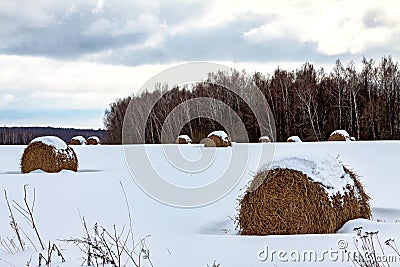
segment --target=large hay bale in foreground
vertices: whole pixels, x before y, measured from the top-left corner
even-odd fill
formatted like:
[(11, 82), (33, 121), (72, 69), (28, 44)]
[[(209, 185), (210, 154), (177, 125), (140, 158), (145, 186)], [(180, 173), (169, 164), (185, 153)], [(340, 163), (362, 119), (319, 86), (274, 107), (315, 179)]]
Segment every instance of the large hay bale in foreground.
[(191, 138), (187, 135), (179, 135), (175, 142), (177, 144), (191, 144), (192, 142)]
[(97, 145), (101, 144), (100, 139), (96, 136), (92, 136), (88, 138), (86, 142), (87, 145)]
[(70, 147), (63, 141), (57, 137), (53, 136), (43, 136), (45, 137), (34, 138), (30, 143), (25, 149), (21, 159), (21, 173), (28, 173), (35, 170), (41, 170), (52, 173), (61, 171), (62, 169), (68, 170), (77, 171), (78, 167), (78, 160), (74, 150)]
[(331, 133), (330, 138), (329, 136), (328, 141), (351, 141), (350, 138), (350, 136), (346, 130), (335, 130), (335, 131)]
[(259, 139), (259, 143), (270, 143), (271, 141), (272, 140), (268, 137), (270, 136), (261, 136)]
[[(241, 234), (246, 235), (265, 235), (312, 234), (320, 234), (335, 233), (345, 222), (357, 218), (370, 218), (371, 214), (369, 203), (369, 198), (365, 193), (356, 175), (340, 164), (340, 169), (330, 169), (339, 177), (332, 177), (330, 182), (319, 177), (311, 174), (315, 167), (302, 159), (294, 158), (293, 162), (300, 166), (298, 169), (310, 168), (309, 175), (298, 170), (286, 168), (275, 168), (259, 172), (249, 186), (244, 196), (240, 201), (238, 221)], [(294, 164), (283, 164), (277, 166), (291, 166)], [(317, 170), (324, 172), (320, 165)], [(302, 161), (306, 163), (300, 167)]]
[(76, 136), (72, 138), (70, 142), (70, 145), (85, 145), (86, 143), (86, 139), (82, 136)]
[(231, 140), (231, 139), (227, 133), (223, 131), (213, 131), (215, 132), (211, 132), (207, 137), (200, 142), (206, 147), (227, 147), (232, 145)]

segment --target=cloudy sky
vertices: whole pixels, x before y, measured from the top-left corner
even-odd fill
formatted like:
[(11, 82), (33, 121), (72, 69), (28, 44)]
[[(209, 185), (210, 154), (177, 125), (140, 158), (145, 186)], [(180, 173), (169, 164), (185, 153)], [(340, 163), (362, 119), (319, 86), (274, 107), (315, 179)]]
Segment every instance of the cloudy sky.
[(363, 55), (379, 60), (383, 55), (391, 55), (398, 61), (400, 54), (400, 5), (397, 0), (388, 1), (348, 0), (255, 0), (238, 1), (212, 0), (119, 0), (74, 0), (64, 1), (42, 0), (29, 1), (23, 0), (0, 0), (0, 125), (14, 126), (19, 125), (32, 125), (89, 128), (102, 128), (102, 117), (109, 104), (117, 98), (126, 96), (138, 89), (145, 81), (166, 68), (185, 62), (198, 61), (209, 61), (251, 71), (257, 70), (268, 74), (278, 65), (285, 68), (297, 68), (306, 60), (320, 67), (330, 68), (336, 60), (360, 62)]

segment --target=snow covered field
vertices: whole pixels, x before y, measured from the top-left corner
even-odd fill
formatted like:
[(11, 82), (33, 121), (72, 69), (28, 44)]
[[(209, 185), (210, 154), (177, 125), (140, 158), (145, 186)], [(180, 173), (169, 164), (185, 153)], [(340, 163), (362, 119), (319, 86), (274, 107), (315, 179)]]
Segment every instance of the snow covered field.
[[(206, 266), (216, 261), (221, 267), (268, 266), (355, 266), (343, 254), (343, 243), (349, 251), (355, 250), (353, 227), (363, 226), (365, 231), (379, 231), (379, 237), (386, 255), (394, 255), (389, 266), (400, 266), (400, 259), (395, 252), (382, 243), (392, 237), (400, 246), (400, 199), (399, 194), (400, 178), (399, 173), (400, 141), (381, 142), (341, 142), (254, 144), (234, 144), (233, 148), (210, 148), (206, 151), (198, 145), (139, 145), (126, 147), (127, 159), (134, 170), (129, 171), (125, 162), (123, 146), (73, 146), (79, 160), (78, 172), (63, 171), (57, 174), (38, 173), (20, 174), (19, 163), (24, 146), (0, 146), (0, 187), (2, 193), (6, 190), (10, 201), (23, 202), (25, 184), (29, 184), (28, 193), (31, 200), (34, 188), (36, 192), (34, 215), (41, 236), (45, 243), (51, 241), (61, 247), (66, 261), (62, 265), (56, 256), (51, 266), (81, 266), (83, 254), (75, 245), (64, 243), (60, 239), (79, 238), (84, 235), (81, 220), (82, 215), (90, 228), (96, 223), (110, 229), (115, 225), (120, 229), (130, 226), (129, 214), (120, 182), (123, 186), (129, 203), (135, 240), (150, 235), (146, 240), (152, 264), (157, 267)], [(270, 236), (238, 236), (232, 218), (236, 216), (237, 199), (244, 193), (245, 187), (259, 167), (269, 162), (259, 162), (252, 157), (262, 149), (274, 149), (276, 155), (310, 153), (330, 153), (359, 174), (367, 192), (371, 198), (373, 221), (355, 220), (347, 223), (337, 234), (325, 235)], [(229, 172), (229, 168), (237, 168), (237, 164), (227, 168), (231, 155), (244, 164), (243, 175), (231, 191), (215, 202), (195, 208), (182, 208), (168, 205), (156, 200), (143, 191), (132, 177), (131, 173), (150, 180), (156, 174), (172, 183), (186, 187), (197, 187), (212, 183), (222, 174)], [(203, 155), (213, 157), (212, 164), (196, 172), (190, 173), (180, 171), (179, 166), (173, 166), (167, 157), (168, 148), (179, 149), (180, 153), (189, 160), (194, 161)], [(0, 249), (0, 266), (24, 266), (32, 258), (30, 266), (37, 266), (38, 253), (28, 244), (29, 250), (22, 252), (7, 253)], [(0, 197), (0, 236), (3, 241), (15, 236), (9, 225), (8, 210), (5, 199)], [(297, 252), (301, 255), (308, 251), (315, 251), (317, 260), (293, 259)], [(21, 215), (15, 212), (15, 218), (33, 240), (34, 236)], [(144, 259), (141, 266), (150, 266), (149, 262)], [(151, 164), (146, 164), (147, 157)], [(248, 148), (249, 154), (244, 153)]]

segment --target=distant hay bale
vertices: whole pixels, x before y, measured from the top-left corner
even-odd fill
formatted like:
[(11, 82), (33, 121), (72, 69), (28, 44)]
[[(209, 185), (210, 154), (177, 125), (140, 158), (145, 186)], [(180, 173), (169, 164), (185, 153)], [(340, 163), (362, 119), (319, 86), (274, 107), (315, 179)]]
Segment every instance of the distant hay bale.
[(216, 131), (212, 132), (204, 139), (199, 143), (204, 144), (205, 147), (225, 147), (232, 146), (231, 139), (228, 135), (228, 134), (223, 131)]
[(191, 138), (187, 135), (179, 135), (175, 142), (177, 144), (191, 144), (192, 142)]
[(76, 136), (72, 138), (70, 142), (70, 145), (82, 145), (86, 144), (86, 139), (82, 136)]
[[(356, 175), (343, 166), (343, 171), (349, 180), (343, 189), (343, 194), (339, 193), (331, 195), (327, 193), (328, 188), (321, 183), (312, 181), (309, 176), (297, 170), (284, 168), (280, 168), (258, 172), (240, 202), (238, 220), (241, 235), (278, 235), (301, 234), (321, 234), (334, 233), (343, 226), (345, 222), (357, 218), (369, 219), (371, 215), (369, 203), (369, 198), (365, 193), (361, 184)], [(334, 177), (340, 180), (342, 177)]]
[(259, 139), (259, 143), (270, 143), (271, 141), (272, 140), (268, 137), (270, 136), (261, 136)]
[(336, 134), (332, 134), (328, 139), (328, 141), (346, 141), (346, 138), (342, 135), (338, 134), (334, 133)]
[(333, 132), (332, 132), (329, 138), (328, 137), (328, 141), (350, 141), (350, 136), (346, 130), (337, 130)]
[(86, 144), (89, 145), (97, 145), (101, 144), (100, 139), (96, 136), (92, 136), (90, 137), (86, 140)]
[(301, 137), (295, 136), (290, 136), (287, 140), (287, 142), (297, 142), (298, 143), (303, 141), (299, 138)]
[(209, 138), (205, 138), (201, 140), (200, 143), (201, 144), (205, 145), (203, 146), (206, 147), (216, 147), (216, 143), (211, 139)]
[(53, 173), (58, 172), (62, 170), (71, 170), (76, 172), (78, 168), (78, 160), (74, 150), (70, 147), (63, 141), (57, 137), (51, 136), (46, 136), (33, 139), (29, 145), (25, 149), (20, 162), (21, 166), (21, 173), (28, 173), (35, 170), (42, 170), (46, 172)]
[(351, 136), (353, 137), (350, 137), (350, 141), (356, 141), (355, 137)]

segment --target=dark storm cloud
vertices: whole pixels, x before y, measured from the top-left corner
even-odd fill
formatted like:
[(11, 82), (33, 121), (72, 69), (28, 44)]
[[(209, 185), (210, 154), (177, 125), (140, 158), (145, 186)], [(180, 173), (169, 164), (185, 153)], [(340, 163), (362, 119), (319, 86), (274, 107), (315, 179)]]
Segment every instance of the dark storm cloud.
[(0, 42), (0, 52), (5, 54), (22, 55), (34, 55), (47, 56), (55, 58), (75, 58), (87, 53), (92, 53), (109, 49), (117, 49), (126, 45), (138, 44), (146, 39), (146, 32), (141, 32), (125, 33), (114, 35), (110, 32), (95, 35), (91, 35), (86, 32), (88, 27), (96, 20), (97, 15), (92, 13), (89, 9), (83, 13), (77, 12), (70, 14), (66, 17), (64, 15), (57, 17), (52, 21), (45, 25), (34, 27), (35, 26), (24, 25), (17, 29), (9, 35), (3, 36)]
[[(177, 2), (169, 1), (158, 3), (154, 6), (136, 6), (128, 1), (123, 1), (118, 3), (106, 1), (95, 13), (96, 5), (87, 5), (53, 6), (30, 13), (42, 15), (43, 19), (37, 23), (32, 23), (28, 17), (18, 23), (11, 32), (1, 32), (0, 53), (18, 55), (28, 55), (74, 59), (85, 56), (95, 55), (97, 61), (116, 64), (135, 65), (158, 63), (169, 63), (175, 61), (206, 60), (255, 61), (286, 59), (295, 60), (317, 55), (312, 43), (302, 43), (288, 36), (278, 40), (274, 39), (266, 40), (262, 43), (253, 43), (243, 38), (243, 33), (254, 27), (262, 25), (268, 19), (264, 16), (247, 14), (242, 17), (238, 16), (231, 21), (219, 25), (175, 33), (170, 32), (174, 25), (187, 22), (195, 23), (201, 16), (207, 12), (207, 3), (201, 2), (188, 3), (183, 1)], [(163, 39), (159, 45), (140, 47), (157, 34)], [(150, 8), (153, 13), (149, 16), (143, 16)], [(13, 16), (8, 15), (9, 21)]]
[[(321, 52), (318, 46), (323, 36), (302, 38), (289, 32), (283, 32), (278, 36), (263, 36), (256, 41), (244, 37), (244, 33), (273, 21), (280, 15), (255, 12), (232, 13), (231, 18), (218, 23), (196, 27), (197, 23), (204, 23), (204, 18), (208, 13), (213, 2), (199, 1), (117, 1), (69, 2), (60, 3), (43, 0), (37, 5), (30, 3), (18, 10), (16, 6), (8, 5), (0, 0), (0, 54), (29, 55), (72, 60), (82, 59), (104, 63), (121, 64), (133, 66), (156, 63), (169, 63), (181, 61), (203, 60), (245, 62), (254, 61), (258, 62), (273, 61), (298, 61), (313, 60), (331, 62), (337, 58), (346, 58), (349, 49), (343, 49), (342, 54)], [(362, 19), (365, 28), (385, 27), (385, 15), (381, 10), (367, 9)], [(388, 53), (398, 54), (398, 41), (389, 40), (387, 44), (394, 44), (386, 47)], [(368, 53), (373, 47), (361, 52)]]
[(243, 33), (256, 26), (260, 26), (261, 18), (245, 19), (238, 18), (232, 22), (210, 28), (198, 29), (189, 33), (183, 33), (168, 36), (163, 45), (158, 47), (142, 49), (122, 49), (106, 56), (102, 60), (114, 64), (137, 65), (146, 64), (169, 63), (183, 61), (197, 61), (214, 60), (238, 62), (255, 61), (275, 61), (279, 60), (286, 61), (304, 61), (310, 58), (325, 60), (332, 60), (333, 57), (321, 55), (315, 52), (315, 44), (308, 42), (300, 42), (294, 38), (286, 37), (278, 39), (271, 38), (264, 41), (255, 43), (250, 41), (243, 37)]
[(101, 51), (114, 50), (129, 46), (141, 45), (154, 35), (166, 30), (168, 26), (195, 18), (204, 12), (207, 5), (201, 2), (189, 3), (184, 2), (176, 3), (168, 1), (146, 6), (131, 1), (107, 2), (97, 8), (94, 1), (92, 5), (80, 5), (72, 3), (71, 5), (59, 4), (27, 7), (20, 15), (15, 6), (6, 5), (0, 2), (0, 26), (0, 54), (26, 55), (43, 56), (55, 58), (76, 58), (87, 54), (96, 53)]

